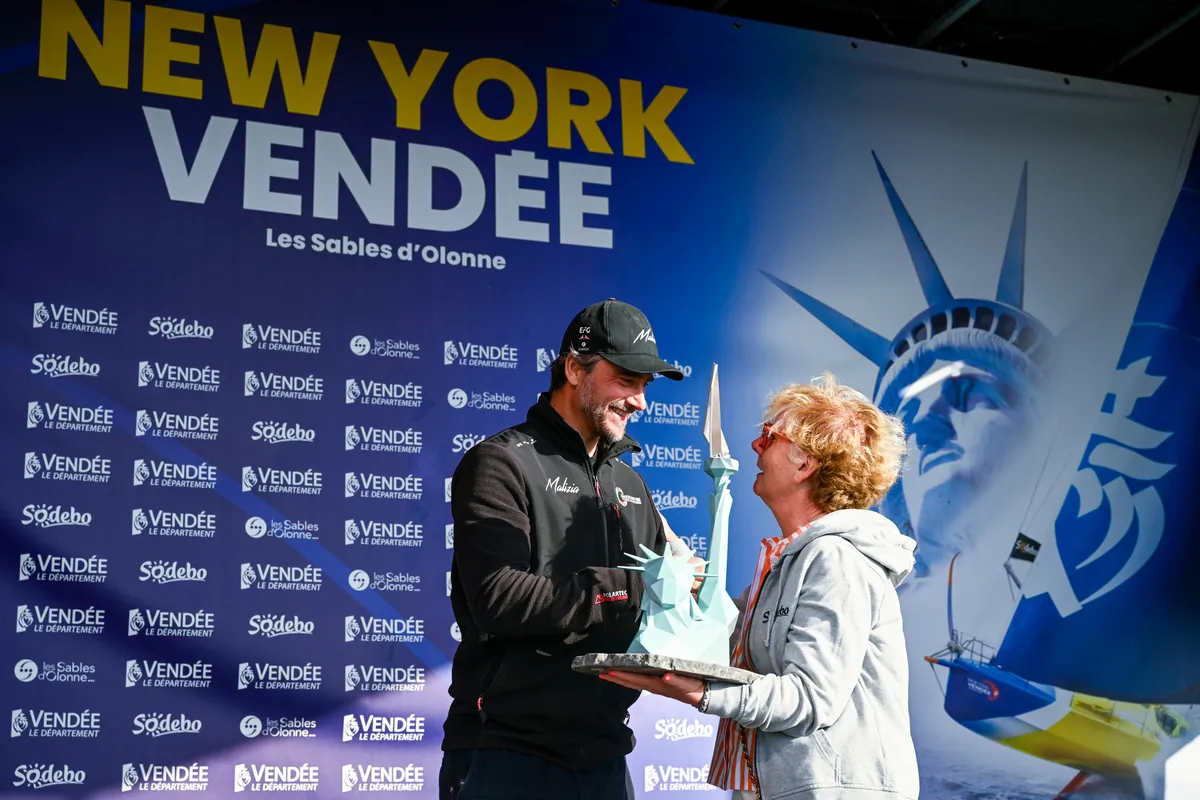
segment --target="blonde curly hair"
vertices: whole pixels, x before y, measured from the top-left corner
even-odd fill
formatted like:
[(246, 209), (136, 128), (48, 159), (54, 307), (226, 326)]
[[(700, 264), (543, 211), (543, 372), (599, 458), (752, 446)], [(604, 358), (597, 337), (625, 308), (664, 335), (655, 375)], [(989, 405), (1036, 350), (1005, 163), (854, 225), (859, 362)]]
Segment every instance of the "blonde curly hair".
[(766, 419), (772, 430), (794, 444), (790, 457), (799, 464), (807, 453), (819, 462), (812, 500), (825, 513), (843, 509), (865, 509), (876, 505), (896, 482), (902, 468), (907, 449), (907, 437), (901, 420), (882, 411), (860, 392), (838, 383), (831, 373), (827, 372), (807, 384), (791, 384), (776, 391), (769, 397)]

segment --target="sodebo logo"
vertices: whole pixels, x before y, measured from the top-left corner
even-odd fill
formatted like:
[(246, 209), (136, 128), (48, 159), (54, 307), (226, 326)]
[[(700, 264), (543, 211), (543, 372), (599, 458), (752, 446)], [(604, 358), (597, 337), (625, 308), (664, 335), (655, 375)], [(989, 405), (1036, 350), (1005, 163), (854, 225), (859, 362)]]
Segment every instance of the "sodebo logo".
[(45, 528), (65, 526), (76, 526), (87, 527), (91, 525), (92, 515), (87, 512), (80, 512), (73, 506), (64, 509), (62, 505), (34, 504), (24, 506), (22, 510), (22, 524)]
[(486, 438), (486, 434), (464, 434), (460, 433), (453, 436), (452, 441), (452, 453), (461, 453), (470, 449), (481, 442)]
[(19, 788), (25, 787), (36, 790), (55, 786), (76, 785), (83, 785), (86, 779), (86, 772), (81, 769), (74, 769), (67, 765), (62, 765), (34, 763), (36, 764), (21, 764), (14, 769), (14, 775), (13, 786)]
[(657, 720), (655, 727), (655, 739), (665, 739), (672, 742), (695, 738), (706, 738), (714, 735), (715, 728), (712, 724), (692, 719), (670, 718)]
[(200, 734), (203, 724), (201, 720), (190, 718), (185, 714), (153, 712), (151, 713), (139, 713), (134, 718), (132, 731), (133, 735), (143, 735), (154, 738), (170, 735), (193, 734)]
[(155, 316), (149, 320), (148, 334), (170, 340), (183, 338), (204, 339), (211, 340), (214, 336), (214, 330), (212, 326), (205, 325), (196, 320), (188, 321), (182, 318)]
[(278, 421), (259, 421), (253, 423), (251, 427), (251, 441), (264, 441), (271, 444), (291, 442), (312, 443), (315, 439), (315, 430), (304, 427), (298, 424)]
[(30, 370), (31, 374), (43, 374), (51, 378), (68, 377), (97, 377), (100, 373), (100, 366), (83, 358), (66, 355), (40, 353), (33, 356)]
[(697, 509), (698, 501), (697, 497), (674, 491), (652, 490), (652, 499), (655, 506), (661, 511), (676, 509)]
[(311, 621), (302, 620), (297, 615), (275, 614), (255, 614), (249, 618), (248, 634), (252, 636), (261, 636), (267, 638), (289, 635), (313, 635), (316, 625)]
[(160, 585), (182, 581), (205, 582), (208, 575), (208, 569), (193, 567), (189, 561), (181, 564), (177, 561), (168, 562), (161, 560), (146, 560), (140, 565), (139, 574), (139, 580), (144, 582), (148, 581)]

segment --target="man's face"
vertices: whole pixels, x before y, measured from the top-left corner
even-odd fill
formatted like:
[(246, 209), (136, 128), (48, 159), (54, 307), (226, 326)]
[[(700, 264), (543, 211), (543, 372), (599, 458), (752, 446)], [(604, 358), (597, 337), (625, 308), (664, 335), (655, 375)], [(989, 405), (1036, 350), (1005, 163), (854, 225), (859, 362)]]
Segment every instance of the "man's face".
[[(903, 493), (924, 559), (931, 565), (948, 559), (970, 541), (974, 520), (970, 513), (988, 482), (1005, 463), (1008, 452), (1022, 430), (1028, 430), (1031, 398), (1019, 396), (1017, 388), (984, 370), (967, 367), (960, 376), (948, 378), (902, 403), (897, 412), (908, 432), (910, 463), (902, 478)], [(930, 366), (930, 371), (940, 369), (945, 363), (940, 361)]]
[(578, 394), (584, 417), (589, 420), (595, 432), (608, 444), (620, 441), (624, 436), (629, 416), (636, 411), (646, 410), (645, 389), (654, 376), (630, 372), (601, 359), (592, 371), (584, 375), (579, 385)]

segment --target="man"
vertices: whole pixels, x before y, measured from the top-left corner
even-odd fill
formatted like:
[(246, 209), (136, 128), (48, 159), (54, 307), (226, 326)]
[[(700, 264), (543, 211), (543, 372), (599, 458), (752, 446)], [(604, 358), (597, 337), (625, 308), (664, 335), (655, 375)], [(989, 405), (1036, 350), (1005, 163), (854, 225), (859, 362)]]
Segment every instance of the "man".
[(661, 553), (668, 536), (643, 479), (618, 456), (641, 448), (624, 432), (630, 415), (646, 409), (645, 389), (656, 373), (680, 381), (684, 373), (659, 357), (655, 337), (645, 315), (633, 306), (611, 299), (583, 308), (567, 328), (551, 372), (551, 387), (528, 412), (527, 421), (493, 436), (466, 452), (452, 479), (452, 507), (455, 531), (451, 603), (463, 636), (453, 662), (450, 711), (444, 726), (443, 763), (439, 782), (442, 800), (486, 798), (624, 800), (627, 792), (625, 757), (634, 747), (627, 714), (638, 693), (571, 670), (572, 658), (589, 652), (624, 652), (638, 629), (643, 587), (641, 573), (620, 568), (644, 544)]

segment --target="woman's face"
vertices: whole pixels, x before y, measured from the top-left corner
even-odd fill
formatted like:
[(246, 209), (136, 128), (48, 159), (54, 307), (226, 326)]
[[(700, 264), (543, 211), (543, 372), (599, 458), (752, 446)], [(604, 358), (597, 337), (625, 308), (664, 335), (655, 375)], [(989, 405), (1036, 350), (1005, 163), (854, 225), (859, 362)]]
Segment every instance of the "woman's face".
[(790, 457), (795, 445), (771, 431), (768, 423), (761, 435), (752, 442), (752, 448), (758, 456), (756, 463), (758, 470), (753, 486), (754, 492), (770, 507), (774, 501), (786, 496), (796, 490), (799, 467)]

